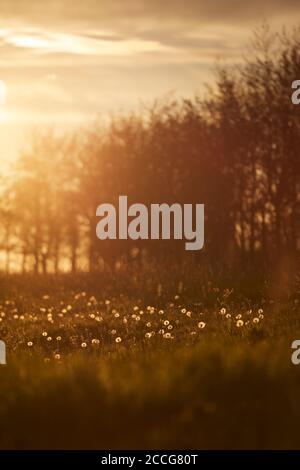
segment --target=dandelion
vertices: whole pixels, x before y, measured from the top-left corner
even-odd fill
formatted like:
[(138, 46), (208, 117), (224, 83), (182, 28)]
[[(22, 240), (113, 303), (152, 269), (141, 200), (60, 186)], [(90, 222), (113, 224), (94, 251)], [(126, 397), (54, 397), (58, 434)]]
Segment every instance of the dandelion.
[(56, 360), (60, 360), (61, 358), (60, 354), (55, 354), (55, 356), (54, 356)]
[(31, 341), (30, 340), (27, 344), (28, 347), (32, 347), (33, 346), (33, 342)]
[[(138, 311), (139, 309), (139, 307), (138, 306), (134, 306), (133, 309), (134, 311)], [(147, 307), (147, 309), (150, 309), (150, 307)]]
[(150, 332), (147, 332), (145, 335), (146, 338), (151, 338), (151, 336), (152, 336)]
[(258, 311), (258, 314), (263, 314), (263, 310), (261, 307)]
[(123, 323), (126, 324), (127, 324), (128, 321), (127, 318), (123, 318)]
[(120, 314), (118, 312), (114, 314), (115, 319), (116, 318), (119, 318), (120, 316)]
[(164, 314), (164, 310), (160, 309), (162, 310), (159, 310), (158, 314), (159, 312), (159, 315), (163, 315)]
[(166, 326), (170, 325), (169, 324), (169, 321), (167, 320), (166, 320), (162, 323)]
[(92, 344), (95, 345), (99, 345), (100, 344), (100, 340), (98, 339), (92, 339)]
[(258, 324), (260, 320), (258, 319), (260, 318), (255, 317), (254, 319), (253, 317), (253, 323), (257, 324), (257, 322)]
[(151, 328), (151, 322), (147, 322), (146, 326), (149, 328)]
[(263, 314), (259, 314), (259, 318), (260, 320), (264, 319), (264, 315)]
[(47, 339), (47, 341), (51, 342), (52, 341), (52, 337), (50, 336), (48, 336)]
[(206, 324), (206, 323), (202, 321), (198, 323), (198, 328), (203, 329), (205, 328)]
[(165, 333), (163, 336), (163, 338), (168, 339), (170, 339), (171, 338), (171, 334), (169, 333)]
[(90, 314), (90, 318), (93, 319), (95, 319), (95, 314)]
[(173, 328), (173, 326), (172, 325), (168, 325), (167, 329), (170, 330), (174, 329)]
[(118, 332), (114, 329), (112, 331), (111, 329), (111, 334), (114, 335)]
[(229, 319), (231, 318), (231, 314), (229, 312), (227, 315), (226, 313), (226, 318)]
[(140, 321), (140, 316), (136, 316), (135, 319), (136, 321)]
[(241, 314), (237, 314), (239, 315), (236, 315), (236, 319), (238, 320), (242, 319), (242, 315)]
[(87, 343), (83, 342), (82, 344), (81, 342), (81, 346), (82, 348), (86, 348), (87, 347)]
[(187, 311), (184, 307), (182, 310), (181, 308), (181, 313), (185, 314)]
[(192, 314), (192, 312), (191, 311), (187, 311), (186, 313), (186, 317), (187, 316), (190, 318)]
[(121, 342), (122, 341), (121, 337), (117, 337), (115, 341), (117, 343)]
[(109, 299), (108, 299), (106, 300), (105, 301), (105, 305), (107, 305), (107, 306), (111, 304), (109, 303), (111, 303)]
[(222, 307), (220, 311), (221, 315), (225, 315), (226, 313), (226, 308), (223, 307), (223, 309)]
[(62, 340), (61, 336), (57, 336), (56, 338), (56, 342), (57, 340), (58, 342)]
[(244, 325), (244, 321), (240, 319), (236, 322), (236, 325), (238, 328), (243, 326)]

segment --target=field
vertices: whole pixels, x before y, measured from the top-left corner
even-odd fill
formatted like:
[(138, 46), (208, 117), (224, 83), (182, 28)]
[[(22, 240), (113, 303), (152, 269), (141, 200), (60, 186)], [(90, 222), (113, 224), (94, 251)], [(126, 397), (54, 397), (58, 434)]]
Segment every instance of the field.
[(300, 397), (300, 368), (291, 363), (291, 342), (300, 337), (300, 292), (297, 280), (286, 290), (274, 289), (257, 275), (246, 281), (241, 274), (236, 280), (223, 274), (213, 280), (199, 272), (192, 275), (185, 271), (180, 272), (154, 268), (147, 272), (133, 271), (116, 274), (85, 274), (35, 277), (31, 275), (1, 277), (0, 338), (7, 343), (7, 366), (0, 366), (0, 449), (58, 448), (63, 449), (118, 449), (157, 448), (182, 449), (299, 448)]

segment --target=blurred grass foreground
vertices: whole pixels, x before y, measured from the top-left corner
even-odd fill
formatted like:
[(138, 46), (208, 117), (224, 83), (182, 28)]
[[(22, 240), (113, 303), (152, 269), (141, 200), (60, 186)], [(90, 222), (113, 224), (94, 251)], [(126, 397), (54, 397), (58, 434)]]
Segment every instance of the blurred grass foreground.
[(0, 278), (0, 338), (7, 343), (7, 366), (0, 366), (0, 448), (5, 449), (112, 449), (163, 448), (176, 449), (298, 448), (300, 444), (298, 429), (300, 417), (299, 397), (300, 389), (300, 368), (291, 363), (291, 342), (300, 337), (299, 306), (299, 286), (297, 278), (289, 291), (271, 297), (268, 282), (262, 283), (259, 278), (233, 280), (222, 275), (218, 281), (205, 280), (194, 271), (180, 279), (173, 270), (172, 277), (163, 268), (147, 274), (140, 272), (111, 274), (105, 273), (52, 276), (18, 275)]

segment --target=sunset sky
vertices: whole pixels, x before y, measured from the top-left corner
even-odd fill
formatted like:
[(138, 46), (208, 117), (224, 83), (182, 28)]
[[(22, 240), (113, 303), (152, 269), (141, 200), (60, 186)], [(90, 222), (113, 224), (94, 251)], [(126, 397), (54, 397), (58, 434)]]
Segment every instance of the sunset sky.
[(300, 22), (299, 0), (253, 0), (249, 2), (238, 0), (175, 0), (171, 1), (151, 0), (75, 0), (71, 2), (52, 0), (0, 0), (1, 21), (0, 26), (0, 157), (2, 167), (8, 162), (13, 160), (32, 128), (47, 124), (65, 128), (86, 123), (97, 115), (106, 115), (111, 111), (135, 109), (141, 102), (149, 104), (156, 97), (172, 92), (176, 96), (191, 96), (203, 89), (203, 85), (211, 79), (214, 65), (218, 59), (223, 58), (227, 64), (238, 63), (253, 31), (265, 19), (276, 28), (284, 24), (288, 26)]

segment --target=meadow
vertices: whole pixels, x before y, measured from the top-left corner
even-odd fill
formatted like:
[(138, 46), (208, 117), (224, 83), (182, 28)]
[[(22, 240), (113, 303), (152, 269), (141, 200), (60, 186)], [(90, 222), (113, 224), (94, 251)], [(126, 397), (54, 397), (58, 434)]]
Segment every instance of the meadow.
[(300, 290), (297, 278), (287, 290), (274, 289), (257, 274), (246, 280), (243, 275), (232, 277), (223, 273), (213, 279), (199, 271), (179, 271), (153, 267), (146, 272), (135, 268), (125, 272), (67, 275), (20, 275), (2, 276), (0, 280), (0, 339), (7, 343), (7, 366), (0, 366), (0, 449), (119, 449), (158, 448), (181, 449), (300, 448), (300, 437), (298, 431), (300, 420), (300, 368), (291, 363), (291, 342), (300, 337)]

